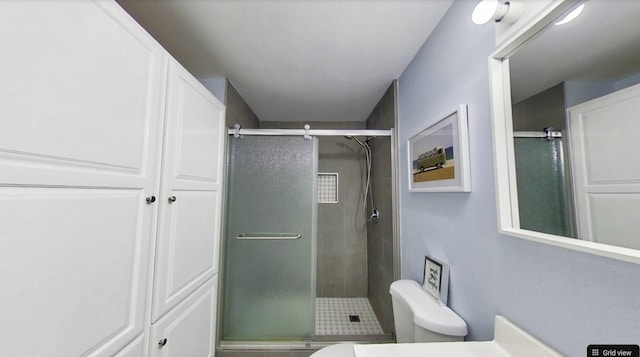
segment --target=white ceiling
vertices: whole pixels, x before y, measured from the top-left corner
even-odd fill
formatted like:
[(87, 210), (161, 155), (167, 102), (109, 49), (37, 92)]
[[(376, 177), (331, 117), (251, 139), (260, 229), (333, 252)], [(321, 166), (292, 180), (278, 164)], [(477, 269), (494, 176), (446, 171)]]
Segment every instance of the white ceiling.
[(197, 78), (228, 78), (262, 121), (361, 121), (366, 119), (393, 80), (400, 76), (454, 0), (141, 0), (116, 0), (179, 61)]
[(585, 7), (580, 16), (570, 23), (559, 26), (552, 24), (520, 48), (510, 59), (512, 98), (514, 103), (567, 80), (604, 81), (615, 81), (640, 72), (640, 26), (637, 19), (640, 14), (640, 0), (592, 0), (584, 1)]

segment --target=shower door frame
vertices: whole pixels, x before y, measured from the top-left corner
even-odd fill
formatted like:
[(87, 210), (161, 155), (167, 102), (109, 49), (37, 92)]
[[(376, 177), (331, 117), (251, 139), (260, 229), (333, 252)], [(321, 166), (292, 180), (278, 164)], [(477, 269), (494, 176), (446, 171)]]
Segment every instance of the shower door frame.
[[(238, 123), (233, 129), (228, 129), (228, 134), (225, 143), (225, 148), (228, 148), (229, 140), (239, 139), (243, 136), (303, 136), (307, 138), (326, 136), (356, 136), (389, 137), (391, 141), (392, 189), (392, 223), (394, 247), (393, 258), (393, 276), (395, 281), (401, 277), (401, 243), (399, 221), (399, 207), (398, 166), (398, 157), (397, 136), (395, 128), (378, 130), (364, 129), (311, 129), (307, 126), (303, 129), (242, 129)], [(217, 309), (216, 348), (225, 350), (260, 349), (268, 350), (283, 349), (292, 349), (321, 348), (332, 344), (332, 342), (317, 342), (313, 339), (310, 341), (294, 342), (242, 341), (226, 341), (221, 339), (222, 323), (222, 300), (223, 288), (218, 289)], [(224, 206), (222, 210), (222, 220), (226, 222), (228, 186), (227, 180), (224, 182)], [(224, 240), (219, 250), (220, 254), (219, 264), (222, 268), (226, 262)], [(227, 159), (223, 175), (227, 178), (230, 159), (228, 150), (226, 150)], [(224, 281), (226, 272), (220, 268), (220, 284)], [(223, 228), (222, 236), (226, 237), (226, 223)]]
[(239, 136), (245, 135), (282, 136), (352, 136), (393, 137), (393, 129), (385, 130), (351, 129), (271, 129), (242, 129), (238, 124), (235, 129), (228, 129), (228, 134)]

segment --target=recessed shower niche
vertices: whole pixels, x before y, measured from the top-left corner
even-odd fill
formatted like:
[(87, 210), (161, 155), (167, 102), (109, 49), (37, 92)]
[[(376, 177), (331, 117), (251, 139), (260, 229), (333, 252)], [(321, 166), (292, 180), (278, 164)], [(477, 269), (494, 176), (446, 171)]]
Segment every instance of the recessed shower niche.
[(339, 177), (338, 173), (318, 173), (318, 203), (338, 203), (338, 197)]

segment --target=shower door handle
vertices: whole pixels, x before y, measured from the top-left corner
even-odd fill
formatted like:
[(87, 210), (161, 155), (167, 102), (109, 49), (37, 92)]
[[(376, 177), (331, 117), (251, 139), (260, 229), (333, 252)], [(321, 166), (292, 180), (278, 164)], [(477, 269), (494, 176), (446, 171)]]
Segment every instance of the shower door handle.
[(295, 240), (300, 238), (304, 235), (301, 233), (248, 233), (244, 232), (237, 235), (236, 239), (243, 240)]

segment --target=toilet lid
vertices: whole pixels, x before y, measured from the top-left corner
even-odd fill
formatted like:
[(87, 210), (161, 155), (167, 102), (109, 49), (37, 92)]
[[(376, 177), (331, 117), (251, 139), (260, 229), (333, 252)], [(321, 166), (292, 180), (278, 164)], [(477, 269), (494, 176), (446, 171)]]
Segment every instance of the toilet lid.
[(319, 350), (311, 355), (310, 357), (354, 357), (354, 344), (350, 343), (341, 343), (343, 344), (338, 344), (326, 347)]
[(392, 283), (390, 287), (390, 294), (406, 305), (413, 313), (413, 320), (415, 324), (425, 329), (442, 334), (452, 336), (466, 336), (468, 332), (466, 322), (458, 315), (444, 304), (435, 300), (423, 290), (417, 282), (410, 280), (400, 280)]

